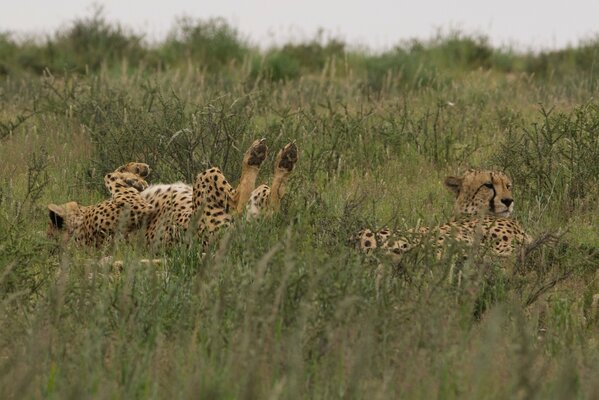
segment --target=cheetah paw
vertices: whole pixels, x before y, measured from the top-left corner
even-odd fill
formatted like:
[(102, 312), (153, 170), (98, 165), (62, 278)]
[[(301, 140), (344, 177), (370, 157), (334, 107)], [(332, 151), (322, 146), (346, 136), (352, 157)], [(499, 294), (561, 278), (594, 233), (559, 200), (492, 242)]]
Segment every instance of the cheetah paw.
[(265, 159), (267, 154), (266, 138), (255, 140), (250, 147), (246, 152), (244, 158), (244, 163), (250, 166), (260, 167), (260, 166)]
[(147, 177), (151, 171), (151, 170), (148, 164), (135, 162), (131, 162), (127, 164), (118, 168), (115, 172), (128, 172), (139, 176), (143, 178)]
[(287, 144), (278, 154), (275, 163), (276, 168), (284, 171), (285, 172), (290, 172), (293, 170), (294, 166), (298, 160), (298, 150), (296, 144), (294, 142)]

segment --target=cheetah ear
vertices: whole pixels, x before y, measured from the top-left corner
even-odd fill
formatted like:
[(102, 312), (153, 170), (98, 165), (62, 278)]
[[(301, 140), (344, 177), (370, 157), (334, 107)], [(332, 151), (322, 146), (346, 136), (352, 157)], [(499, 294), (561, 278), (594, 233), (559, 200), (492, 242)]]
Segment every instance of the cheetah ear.
[(447, 188), (451, 191), (458, 195), (461, 189), (463, 181), (463, 178), (459, 177), (452, 176), (448, 176), (447, 178), (446, 176), (444, 183)]
[(53, 204), (49, 204), (48, 207), (49, 213), (49, 217), (52, 224), (54, 226), (58, 229), (62, 229), (64, 223), (65, 211), (64, 207), (57, 205)]

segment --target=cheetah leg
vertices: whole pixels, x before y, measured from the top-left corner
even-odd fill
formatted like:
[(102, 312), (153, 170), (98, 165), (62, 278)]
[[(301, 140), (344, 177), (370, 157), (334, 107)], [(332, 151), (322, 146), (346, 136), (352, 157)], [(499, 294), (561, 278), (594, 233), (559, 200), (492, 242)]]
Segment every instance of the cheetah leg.
[(145, 178), (149, 175), (151, 171), (148, 165), (144, 163), (135, 162), (131, 162), (123, 166), (118, 167), (114, 172), (129, 172), (139, 176)]
[(225, 226), (229, 225), (232, 219), (231, 211), (231, 199), (234, 195), (234, 191), (232, 187), (227, 181), (219, 168), (212, 168), (197, 175), (193, 188), (193, 220), (197, 221), (197, 231), (200, 236), (207, 233), (211, 233)]
[(237, 213), (242, 213), (248, 200), (254, 189), (260, 166), (266, 157), (267, 151), (267, 147), (264, 139), (255, 140), (246, 152), (243, 159), (241, 176), (239, 184), (234, 193), (231, 199), (233, 207)]
[(252, 193), (246, 207), (246, 218), (249, 220), (264, 215), (269, 215), (279, 210), (281, 200), (285, 194), (286, 184), (290, 174), (298, 158), (296, 144), (290, 143), (279, 152), (275, 161), (275, 170), (273, 180), (272, 189), (264, 184), (255, 189)]
[(281, 199), (284, 197), (289, 176), (295, 165), (298, 160), (298, 150), (295, 143), (289, 143), (284, 148), (279, 151), (275, 161), (275, 167), (273, 180), (270, 193), (269, 205), (272, 212), (279, 212)]

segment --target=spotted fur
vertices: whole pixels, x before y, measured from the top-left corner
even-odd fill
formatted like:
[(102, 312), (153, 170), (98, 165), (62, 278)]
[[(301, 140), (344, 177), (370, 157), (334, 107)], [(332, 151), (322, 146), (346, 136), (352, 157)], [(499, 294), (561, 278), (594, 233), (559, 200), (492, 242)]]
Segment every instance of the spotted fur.
[(512, 213), (514, 205), (512, 193), (512, 183), (504, 173), (497, 171), (481, 170), (468, 170), (460, 177), (446, 177), (445, 184), (456, 196), (454, 208), (455, 219), (447, 223), (433, 228), (423, 227), (417, 229), (392, 231), (386, 228), (376, 231), (365, 229), (361, 230), (352, 238), (357, 248), (369, 253), (376, 249), (380, 249), (397, 257), (420, 245), (427, 239), (436, 246), (440, 255), (449, 241), (455, 241), (470, 246), (478, 243), (490, 249), (497, 256), (511, 256), (517, 247), (531, 243), (531, 238), (526, 234), (517, 221), (508, 218)]
[(274, 193), (266, 184), (255, 188), (255, 184), (260, 166), (268, 154), (264, 139), (254, 142), (245, 154), (242, 166), (242, 172), (239, 185), (234, 189), (218, 168), (212, 168), (199, 174), (196, 178), (193, 187), (182, 183), (171, 185), (152, 186), (142, 192), (142, 196), (157, 209), (149, 224), (147, 232), (148, 241), (155, 245), (168, 245), (177, 240), (195, 221), (194, 230), (206, 242), (214, 232), (231, 224), (235, 215), (246, 211), (248, 218), (271, 213), (278, 210), (280, 199), (285, 195), (285, 187), (291, 172), (298, 159), (297, 146), (292, 143), (287, 145), (279, 152), (275, 161), (275, 170), (272, 187), (278, 189)]
[[(198, 174), (192, 186), (181, 182), (148, 186), (144, 179), (150, 172), (148, 165), (137, 163), (130, 163), (105, 176), (105, 183), (113, 197), (95, 206), (81, 206), (72, 201), (61, 206), (49, 205), (52, 234), (74, 239), (85, 244), (102, 243), (118, 231), (128, 233), (143, 226), (148, 244), (155, 246), (165, 246), (180, 240), (183, 234), (194, 232), (206, 243), (209, 237), (218, 230), (231, 224), (234, 215), (243, 211), (250, 198), (257, 198), (256, 193), (262, 193), (263, 185), (254, 189), (259, 169), (267, 154), (265, 139), (254, 141), (244, 155), (240, 184), (234, 189), (218, 168), (212, 168)], [(275, 171), (272, 187), (278, 189), (270, 196), (270, 189), (263, 202), (258, 202), (251, 207), (254, 216), (277, 210), (284, 193), (289, 174), (297, 161), (297, 146), (290, 144), (280, 151), (275, 162)], [(123, 224), (112, 221), (122, 221), (124, 215), (129, 219)], [(121, 209), (127, 210), (127, 214), (122, 214)]]
[(73, 201), (59, 205), (53, 204), (48, 205), (50, 221), (47, 234), (52, 237), (57, 237), (65, 241), (71, 240), (88, 245), (101, 245), (118, 233), (126, 235), (140, 228), (148, 219), (155, 209), (145, 201), (140, 192), (149, 186), (143, 178), (149, 174), (150, 170), (146, 164), (138, 163), (130, 163), (108, 174), (104, 178), (105, 185), (111, 194), (111, 198), (92, 206), (83, 206)]

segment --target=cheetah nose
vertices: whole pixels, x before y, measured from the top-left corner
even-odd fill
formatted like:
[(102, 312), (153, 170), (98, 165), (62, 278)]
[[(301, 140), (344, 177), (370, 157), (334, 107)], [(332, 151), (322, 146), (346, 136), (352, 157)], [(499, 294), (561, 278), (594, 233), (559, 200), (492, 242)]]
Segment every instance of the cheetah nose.
[(507, 207), (511, 207), (509, 206), (513, 203), (513, 199), (511, 198), (503, 198), (502, 200), (501, 198), (501, 202)]

